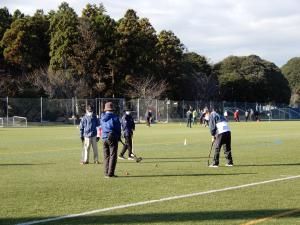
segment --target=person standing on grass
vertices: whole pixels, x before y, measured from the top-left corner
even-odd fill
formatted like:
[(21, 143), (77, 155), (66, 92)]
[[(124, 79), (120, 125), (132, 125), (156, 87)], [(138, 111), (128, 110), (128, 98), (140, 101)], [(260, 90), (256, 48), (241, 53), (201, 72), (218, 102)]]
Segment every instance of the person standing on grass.
[(149, 128), (152, 120), (152, 111), (153, 110), (149, 109), (146, 115), (146, 123)]
[(194, 109), (193, 112), (193, 125), (197, 124), (197, 121), (198, 113), (196, 109)]
[(99, 141), (99, 137), (97, 137), (97, 128), (100, 124), (98, 119), (94, 113), (93, 114), (93, 110), (91, 106), (87, 106), (86, 109), (86, 113), (82, 119), (80, 123), (80, 137), (83, 144), (83, 150), (81, 163), (82, 165), (90, 163), (89, 162), (89, 157), (90, 147), (92, 146), (94, 154), (94, 163), (99, 164), (98, 157), (98, 149), (97, 142)]
[(247, 109), (245, 112), (245, 122), (247, 122), (249, 118), (249, 111)]
[(135, 156), (132, 151), (132, 142), (133, 132), (135, 129), (135, 125), (134, 120), (129, 109), (126, 109), (124, 114), (121, 120), (121, 125), (124, 135), (125, 140), (125, 144), (123, 147), (122, 151), (118, 157), (120, 159), (125, 159), (124, 155), (127, 149), (128, 151), (128, 160), (135, 160)]
[(187, 118), (187, 127), (190, 127), (191, 129), (192, 125), (191, 127), (193, 114), (192, 112), (192, 108), (190, 107), (186, 114)]
[(229, 167), (233, 166), (233, 162), (231, 150), (231, 132), (227, 122), (225, 118), (214, 110), (212, 110), (209, 120), (209, 126), (213, 144), (214, 150), (214, 158), (212, 164), (208, 166), (211, 167), (218, 167), (219, 165), (219, 160), (220, 152), (222, 145), (225, 145), (224, 152), (227, 162), (225, 165)]
[(234, 113), (234, 118), (236, 122), (239, 122), (239, 110), (236, 110)]
[(104, 109), (105, 113), (102, 114), (101, 117), (100, 123), (102, 130), (103, 152), (104, 156), (104, 174), (105, 178), (107, 178), (116, 177), (115, 172), (115, 171), (117, 160), (118, 143), (121, 137), (121, 125), (118, 116), (113, 113), (114, 109), (113, 104), (112, 102), (107, 102)]

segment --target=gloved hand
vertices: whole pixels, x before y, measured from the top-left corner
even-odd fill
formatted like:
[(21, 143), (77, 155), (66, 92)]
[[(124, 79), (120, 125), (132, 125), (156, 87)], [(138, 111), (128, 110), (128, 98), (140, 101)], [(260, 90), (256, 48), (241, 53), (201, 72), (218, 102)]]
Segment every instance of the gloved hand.
[(100, 139), (100, 137), (97, 137), (96, 139), (97, 143)]
[(212, 136), (211, 138), (211, 142), (214, 142), (216, 138), (214, 137), (216, 136)]
[(84, 140), (84, 137), (80, 137), (80, 138), (83, 144)]

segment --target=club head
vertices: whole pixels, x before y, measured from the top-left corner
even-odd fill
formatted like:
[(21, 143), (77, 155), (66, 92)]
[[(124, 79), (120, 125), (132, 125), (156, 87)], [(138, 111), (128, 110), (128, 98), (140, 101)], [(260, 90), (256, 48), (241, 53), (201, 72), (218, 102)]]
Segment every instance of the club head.
[(137, 164), (138, 163), (142, 161), (142, 157), (137, 157), (136, 160)]

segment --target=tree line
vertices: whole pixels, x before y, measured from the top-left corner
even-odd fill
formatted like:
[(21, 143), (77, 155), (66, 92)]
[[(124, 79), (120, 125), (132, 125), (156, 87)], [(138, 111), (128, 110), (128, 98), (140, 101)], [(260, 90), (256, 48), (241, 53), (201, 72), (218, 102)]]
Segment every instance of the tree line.
[(6, 7), (0, 9), (0, 96), (21, 97), (30, 97), (69, 98), (75, 96), (81, 98), (108, 97), (127, 97), (131, 98), (144, 97), (167, 98), (179, 100), (206, 100), (280, 102), (299, 101), (300, 85), (299, 58), (292, 59), (281, 69), (274, 64), (254, 55), (242, 57), (230, 56), (215, 64), (210, 63), (206, 57), (194, 52), (189, 52), (177, 36), (171, 31), (163, 30), (158, 33), (147, 18), (140, 18), (134, 10), (128, 9), (122, 18), (116, 21), (107, 14), (104, 5), (87, 4), (80, 16), (64, 1), (56, 11), (52, 10), (48, 14), (44, 14), (43, 10), (37, 10), (33, 16), (25, 15), (18, 9), (12, 15)]

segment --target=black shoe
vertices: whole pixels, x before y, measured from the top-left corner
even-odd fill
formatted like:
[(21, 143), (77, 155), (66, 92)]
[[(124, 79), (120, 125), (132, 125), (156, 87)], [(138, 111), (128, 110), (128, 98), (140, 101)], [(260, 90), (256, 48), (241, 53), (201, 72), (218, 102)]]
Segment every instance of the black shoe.
[(115, 178), (119, 176), (116, 175), (109, 175), (109, 178)]

